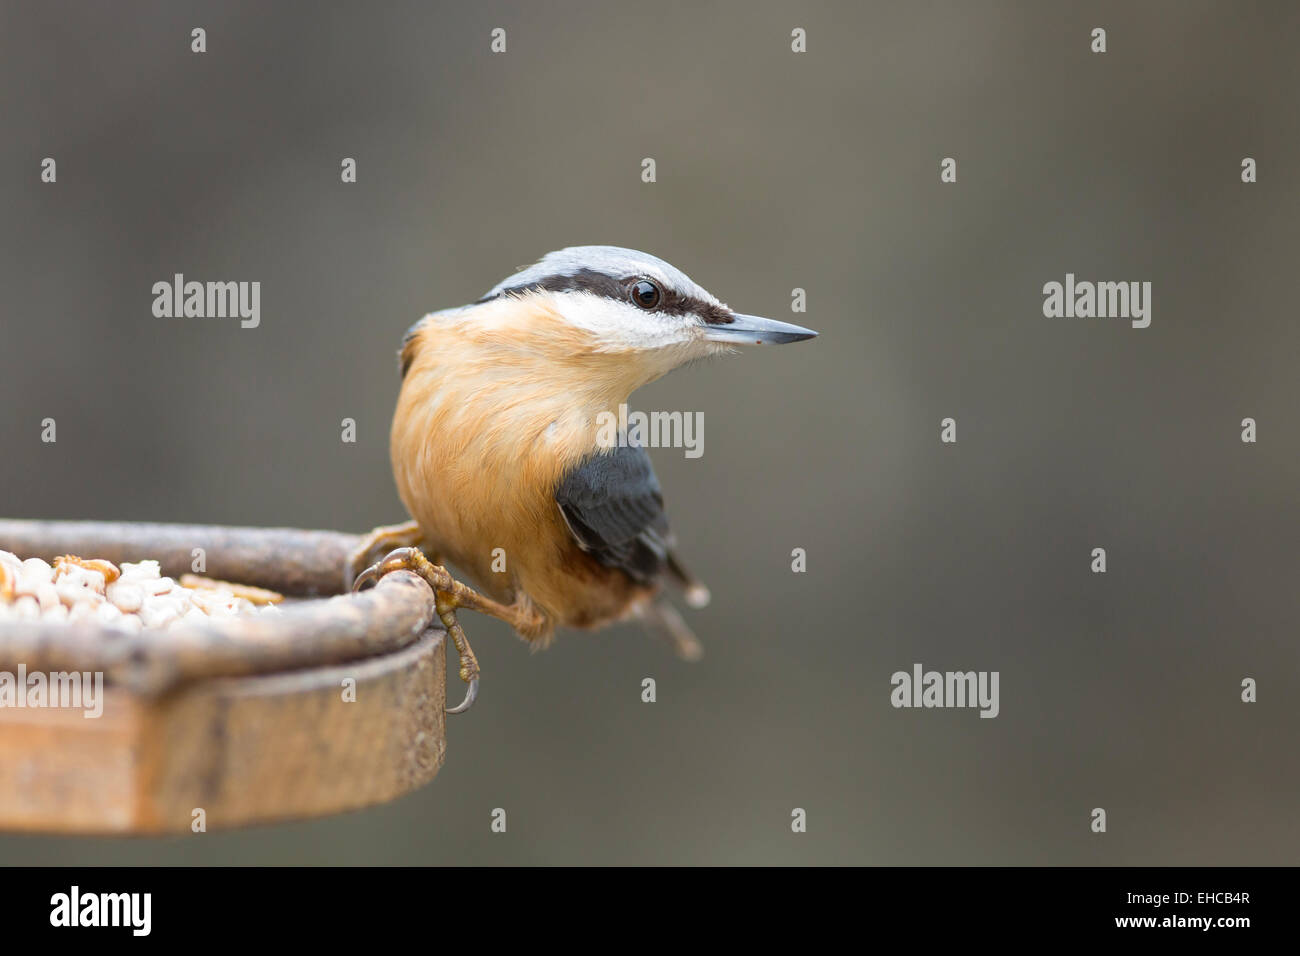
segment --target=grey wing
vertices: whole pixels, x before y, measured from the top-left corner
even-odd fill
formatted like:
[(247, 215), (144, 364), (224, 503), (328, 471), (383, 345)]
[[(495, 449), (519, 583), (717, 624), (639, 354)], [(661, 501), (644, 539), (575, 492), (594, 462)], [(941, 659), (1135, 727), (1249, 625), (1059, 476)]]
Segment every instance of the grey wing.
[(565, 476), (556, 492), (555, 499), (571, 532), (581, 548), (603, 565), (621, 569), (639, 583), (652, 583), (672, 560), (670, 552), (673, 542), (659, 486), (647, 452), (642, 447), (626, 446), (600, 452), (576, 467)]

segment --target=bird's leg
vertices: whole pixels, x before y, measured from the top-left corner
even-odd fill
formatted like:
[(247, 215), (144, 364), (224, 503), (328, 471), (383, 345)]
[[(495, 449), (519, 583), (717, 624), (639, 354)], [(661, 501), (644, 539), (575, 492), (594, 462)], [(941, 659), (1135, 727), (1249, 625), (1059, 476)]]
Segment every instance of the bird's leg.
[(401, 524), (376, 527), (364, 539), (362, 543), (351, 554), (344, 569), (344, 591), (352, 590), (354, 582), (363, 571), (379, 560), (383, 556), (398, 548), (419, 546), (425, 538), (417, 522), (411, 521)]
[(452, 715), (466, 712), (477, 697), (480, 671), (476, 657), (455, 614), (456, 605), (446, 596), (445, 592), (435, 591), (435, 607), (440, 620), (457, 649), (459, 660), (459, 675), (461, 680), (469, 685), (466, 695), (461, 704), (446, 711)]
[(434, 591), (438, 615), (460, 656), (459, 677), (470, 686), (464, 701), (447, 713), (464, 713), (474, 701), (477, 695), (480, 671), (476, 658), (456, 617), (456, 611), (463, 608), (477, 611), (503, 620), (518, 632), (525, 635), (538, 633), (545, 623), (538, 613), (526, 604), (505, 605), (488, 598), (453, 578), (445, 568), (432, 562), (416, 547), (404, 547), (391, 552), (381, 562), (368, 568), (357, 577), (352, 590), (356, 590), (395, 570), (409, 570), (424, 579)]

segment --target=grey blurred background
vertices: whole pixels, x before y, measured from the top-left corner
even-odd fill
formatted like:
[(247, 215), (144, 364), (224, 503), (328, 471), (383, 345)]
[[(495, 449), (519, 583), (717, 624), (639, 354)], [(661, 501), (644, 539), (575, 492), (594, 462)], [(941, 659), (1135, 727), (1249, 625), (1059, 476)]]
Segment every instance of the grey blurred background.
[[(704, 457), (652, 452), (684, 553), (712, 586), (714, 604), (689, 616), (708, 648), (700, 665), (684, 665), (634, 627), (561, 638), (535, 655), (494, 620), (466, 620), (486, 674), (475, 710), (450, 722), (448, 762), (432, 785), (393, 804), (330, 819), (172, 840), (0, 837), (0, 861), (11, 863), (816, 863), (1279, 864), (1300, 862), (1297, 653), (1297, 191), (1300, 9), (1293, 4), (1127, 3), (52, 3), (0, 4), (0, 514), (362, 529), (404, 519), (386, 456), (400, 334), (424, 312), (473, 300), (519, 265), (563, 245), (611, 242), (660, 254), (738, 308), (816, 327), (820, 340), (682, 370), (635, 395), (633, 407), (705, 412)], [(1002, 714), (891, 708), (889, 675), (918, 662), (936, 670), (1000, 670)], [(152, 284), (174, 274), (262, 282), (262, 323), (152, 317)], [(1065, 277), (1153, 282), (1153, 324), (1043, 318), (1041, 287)], [(1109, 833), (1090, 833), (1090, 809), (1107, 808)], [(1259, 703), (1239, 702), (1244, 676), (1259, 680)], [(958, 183), (940, 184), (939, 161), (957, 158)], [(807, 289), (808, 313), (790, 315), (791, 288)], [(57, 185), (38, 181), (44, 156), (58, 159)], [(939, 421), (957, 419), (958, 444), (940, 444)], [(508, 810), (508, 834), (489, 833), (492, 808)], [(358, 183), (340, 183), (341, 158), (358, 159)], [(1107, 548), (1109, 573), (1089, 572), (1092, 548)], [(1240, 182), (1242, 157), (1258, 160), (1259, 183)], [(807, 809), (808, 833), (790, 833), (791, 808)], [(1089, 52), (1094, 26), (1108, 30), (1108, 53)], [(1245, 416), (1259, 421), (1258, 444), (1239, 441)], [(507, 29), (507, 53), (488, 52), (493, 27)], [(58, 443), (40, 443), (42, 418), (57, 419)], [(357, 444), (340, 442), (341, 418), (358, 421)], [(207, 54), (189, 52), (194, 26), (207, 29)], [(790, 52), (792, 28), (807, 29), (808, 53)], [(807, 549), (808, 573), (790, 572), (793, 547)], [(639, 700), (645, 676), (658, 680), (658, 703)], [(645, 156), (657, 159), (658, 183), (640, 182)]]

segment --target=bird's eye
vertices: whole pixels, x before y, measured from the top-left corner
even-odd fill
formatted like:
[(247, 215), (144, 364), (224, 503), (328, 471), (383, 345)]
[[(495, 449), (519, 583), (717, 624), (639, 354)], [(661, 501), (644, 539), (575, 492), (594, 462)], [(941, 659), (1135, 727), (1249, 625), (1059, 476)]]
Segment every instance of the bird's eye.
[(661, 297), (660, 289), (655, 283), (648, 280), (642, 279), (633, 284), (631, 288), (631, 297), (634, 303), (643, 309), (649, 310), (653, 309), (659, 304)]

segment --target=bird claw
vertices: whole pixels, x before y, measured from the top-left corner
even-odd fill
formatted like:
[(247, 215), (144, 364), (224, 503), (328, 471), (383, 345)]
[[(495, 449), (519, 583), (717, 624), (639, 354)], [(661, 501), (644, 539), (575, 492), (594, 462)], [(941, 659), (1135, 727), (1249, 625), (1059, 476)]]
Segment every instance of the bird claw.
[(382, 555), (389, 553), (395, 548), (421, 544), (423, 536), (417, 523), (409, 522), (405, 524), (375, 527), (369, 534), (362, 537), (360, 544), (350, 553), (345, 563), (342, 582), (344, 591), (357, 590), (356, 583), (361, 573), (374, 563)]
[(446, 714), (461, 714), (466, 712), (472, 705), (478, 696), (479, 677), (474, 677), (469, 681), (467, 691), (462, 703), (453, 708), (445, 708)]
[(351, 590), (354, 593), (361, 591), (367, 584), (372, 585), (377, 583), (379, 576), (378, 572), (380, 564), (376, 563), (358, 574), (352, 583)]
[(462, 714), (469, 710), (478, 696), (479, 682), (479, 669), (477, 660), (455, 616), (453, 586), (455, 582), (444, 568), (433, 564), (418, 548), (404, 547), (392, 551), (380, 561), (363, 570), (352, 583), (352, 591), (357, 592), (388, 574), (398, 570), (412, 571), (426, 581), (434, 591), (439, 617), (456, 647), (461, 660), (459, 671), (460, 679), (469, 685), (464, 699), (457, 707), (445, 709), (447, 714)]

